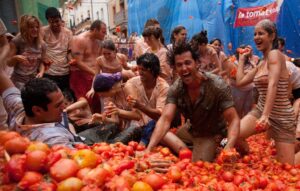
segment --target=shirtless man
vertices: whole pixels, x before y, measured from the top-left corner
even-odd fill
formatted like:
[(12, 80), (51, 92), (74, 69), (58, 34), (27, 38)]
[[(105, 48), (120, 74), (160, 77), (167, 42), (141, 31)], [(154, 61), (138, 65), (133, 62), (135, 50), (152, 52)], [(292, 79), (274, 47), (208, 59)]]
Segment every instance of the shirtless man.
[(44, 77), (48, 78), (56, 82), (56, 83), (62, 91), (70, 88), (69, 80), (70, 76), (70, 67), (68, 63), (68, 52), (71, 46), (69, 46), (73, 36), (71, 31), (65, 27), (63, 27), (63, 22), (60, 13), (55, 7), (51, 7), (46, 10), (45, 16), (48, 21), (49, 25), (42, 28), (42, 37), (47, 46), (46, 51), (46, 57), (47, 57), (46, 61), (50, 65), (47, 71), (45, 72)]
[[(101, 49), (99, 45), (104, 38), (106, 34), (106, 24), (99, 20), (95, 20), (92, 24), (89, 31), (87, 31), (73, 38), (71, 45), (71, 51), (73, 59), (70, 63), (72, 65), (71, 68), (70, 84), (71, 88), (74, 92), (78, 100), (81, 97), (85, 97), (86, 94), (90, 89), (92, 85), (94, 74), (95, 76), (96, 59), (101, 53)], [(87, 99), (90, 105), (93, 112), (97, 111), (100, 112), (100, 104), (99, 97), (95, 96), (91, 99)]]

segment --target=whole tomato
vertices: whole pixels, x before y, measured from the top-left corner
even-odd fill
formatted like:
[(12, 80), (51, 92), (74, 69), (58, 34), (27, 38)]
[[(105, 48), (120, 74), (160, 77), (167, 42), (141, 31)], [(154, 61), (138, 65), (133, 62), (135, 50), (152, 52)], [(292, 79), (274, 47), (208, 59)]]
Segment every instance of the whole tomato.
[(115, 177), (106, 184), (105, 185), (105, 189), (110, 190), (127, 191), (128, 191), (132, 188), (131, 187), (128, 182), (124, 177), (117, 176)]
[(44, 182), (39, 182), (32, 185), (26, 190), (31, 191), (55, 191), (57, 190), (57, 186), (56, 184), (51, 182), (47, 182), (43, 181)]
[(42, 174), (38, 173), (39, 172), (27, 171), (18, 184), (18, 188), (22, 189), (23, 190), (27, 189), (28, 188), (32, 185), (36, 183), (42, 182), (43, 178)]
[(160, 153), (164, 156), (167, 156), (171, 154), (170, 149), (167, 147), (162, 147), (164, 148), (160, 149)]
[(2, 131), (2, 133), (0, 135), (0, 145), (4, 145), (6, 141), (7, 141), (14, 138), (19, 137), (20, 137), (22, 136), (18, 133), (14, 131), (10, 131), (6, 132), (7, 131)]
[(28, 152), (27, 154), (26, 161), (25, 165), (27, 167), (25, 168), (31, 171), (40, 171), (45, 168), (47, 157), (47, 153), (43, 151), (39, 150), (34, 150), (36, 151)]
[(133, 148), (135, 151), (138, 145), (138, 143), (134, 141), (130, 141), (128, 144), (128, 145), (133, 147)]
[(148, 184), (155, 190), (159, 190), (166, 182), (165, 178), (164, 180), (163, 177), (161, 175), (154, 173), (152, 174), (150, 174), (146, 175), (144, 179), (143, 180), (144, 182)]
[(90, 184), (85, 186), (80, 190), (83, 191), (102, 191), (102, 189), (98, 188), (96, 185)]
[(109, 173), (106, 169), (98, 167), (97, 167), (88, 172), (86, 176), (84, 177), (83, 182), (85, 185), (90, 184), (94, 184), (98, 186), (102, 186), (109, 177)]
[(4, 147), (7, 152), (12, 155), (13, 154), (23, 154), (27, 148), (29, 146), (30, 142), (27, 138), (21, 137), (15, 137), (5, 142)]
[(170, 167), (169, 172), (168, 170), (167, 176), (172, 182), (176, 182), (180, 180), (182, 178), (182, 174), (179, 168), (175, 166), (171, 166), (173, 167)]
[(150, 185), (142, 181), (138, 181), (135, 183), (134, 184), (131, 190), (132, 191), (151, 191), (153, 190)]
[(87, 145), (83, 143), (77, 143), (76, 145), (75, 143), (75, 148), (79, 150), (82, 149), (89, 149), (91, 148)]
[(138, 144), (136, 148), (136, 151), (142, 151), (146, 149), (146, 147), (144, 145)]
[(68, 178), (62, 181), (58, 184), (57, 191), (80, 191), (83, 186), (83, 184), (81, 180), (77, 178), (73, 177), (69, 177), (71, 178)]
[(27, 147), (26, 152), (29, 152), (37, 150), (43, 151), (47, 153), (48, 153), (50, 149), (48, 145), (42, 142), (31, 142), (29, 146)]
[(110, 152), (111, 151), (111, 147), (108, 145), (97, 145), (93, 146), (93, 151), (98, 154), (102, 154), (104, 152)]
[(62, 158), (62, 155), (60, 153), (56, 152), (49, 152), (51, 153), (47, 156), (46, 163), (46, 169), (49, 170), (52, 165), (53, 165)]
[(124, 170), (133, 168), (135, 163), (131, 160), (129, 161), (122, 161), (117, 167), (115, 170), (115, 172), (117, 175), (121, 174)]
[(91, 168), (83, 168), (79, 170), (76, 175), (77, 177), (78, 178), (82, 180), (83, 178), (84, 180), (84, 178), (88, 173), (89, 172), (91, 171)]
[(179, 159), (181, 160), (186, 159), (190, 159), (191, 161), (192, 157), (192, 151), (191, 150), (187, 148), (184, 148), (180, 150), (179, 153)]
[(78, 164), (73, 160), (69, 159), (60, 159), (60, 160), (55, 163), (55, 164), (50, 167), (50, 173), (51, 177), (55, 179), (57, 181), (61, 181), (73, 176), (75, 176), (79, 168)]
[(240, 54), (242, 54), (246, 53), (250, 51), (250, 49), (246, 48), (237, 48), (237, 52)]
[(234, 178), (234, 177), (233, 173), (229, 171), (226, 171), (222, 173), (222, 179), (227, 182), (232, 182)]
[(7, 172), (10, 180), (12, 181), (19, 182), (24, 175), (25, 173), (25, 166), (26, 156), (24, 155), (13, 155), (6, 165), (5, 168), (5, 172)]
[(82, 149), (84, 150), (80, 150), (76, 151), (72, 158), (73, 158), (74, 161), (76, 161), (80, 169), (81, 168), (87, 168), (85, 167), (93, 168), (97, 165), (97, 161), (98, 159), (96, 155), (93, 151), (86, 149)]

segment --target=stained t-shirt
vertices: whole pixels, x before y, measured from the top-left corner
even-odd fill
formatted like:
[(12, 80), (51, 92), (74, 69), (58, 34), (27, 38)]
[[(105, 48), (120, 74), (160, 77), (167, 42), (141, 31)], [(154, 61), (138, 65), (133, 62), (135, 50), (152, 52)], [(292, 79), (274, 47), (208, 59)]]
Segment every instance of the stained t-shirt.
[(221, 133), (222, 129), (226, 128), (226, 124), (222, 115), (225, 110), (229, 108), (234, 106), (233, 98), (232, 97), (230, 88), (222, 78), (216, 75), (209, 73), (202, 73), (207, 78), (201, 82), (200, 90), (200, 94), (198, 98), (194, 104), (192, 104), (186, 88), (181, 79), (177, 79), (174, 83), (169, 90), (167, 99), (166, 104), (170, 103), (175, 104), (180, 112), (184, 115), (185, 119), (189, 119), (191, 124), (190, 132), (192, 136), (198, 137), (205, 136), (210, 136), (215, 135)]

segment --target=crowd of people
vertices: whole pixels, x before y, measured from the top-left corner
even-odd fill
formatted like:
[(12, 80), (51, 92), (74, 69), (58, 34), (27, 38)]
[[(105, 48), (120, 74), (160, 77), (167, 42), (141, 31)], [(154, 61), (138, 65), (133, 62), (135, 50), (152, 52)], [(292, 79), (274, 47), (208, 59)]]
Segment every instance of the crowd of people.
[[(156, 19), (147, 20), (141, 37), (135, 37), (132, 55), (136, 60), (136, 65), (128, 65), (128, 51), (118, 52), (115, 40), (107, 37), (107, 25), (99, 20), (94, 21), (88, 30), (76, 36), (62, 24), (61, 16), (57, 8), (51, 7), (44, 12), (49, 25), (43, 27), (38, 18), (30, 15), (25, 15), (20, 18), (19, 27), (20, 32), (9, 42), (5, 34), (5, 27), (1, 21), (0, 48), (0, 56), (1, 70), (0, 74), (1, 112), (8, 114), (1, 118), (1, 129), (15, 130), (32, 140), (41, 141), (50, 145), (62, 144), (72, 147), (79, 142), (90, 144), (101, 142), (110, 143), (136, 141), (145, 146), (148, 153), (159, 144), (167, 146), (175, 153), (188, 146), (193, 149), (193, 160), (214, 161), (221, 141), (224, 150), (236, 149), (242, 154), (249, 153), (249, 148), (246, 139), (253, 134), (265, 132), (274, 143), (277, 153), (277, 160), (283, 163), (300, 164), (299, 140), (300, 136), (299, 107), (300, 71), (284, 52), (284, 39), (278, 38), (276, 26), (269, 20), (261, 20), (255, 27), (254, 40), (256, 47), (262, 54), (261, 58), (253, 54), (253, 48), (248, 45), (241, 45), (236, 51), (235, 55), (226, 55), (222, 50), (222, 42), (219, 38), (208, 41), (207, 31), (203, 30), (196, 34), (188, 41), (188, 32), (183, 25), (173, 28), (169, 46), (164, 44), (163, 30)], [(168, 129), (177, 128), (175, 132)]]

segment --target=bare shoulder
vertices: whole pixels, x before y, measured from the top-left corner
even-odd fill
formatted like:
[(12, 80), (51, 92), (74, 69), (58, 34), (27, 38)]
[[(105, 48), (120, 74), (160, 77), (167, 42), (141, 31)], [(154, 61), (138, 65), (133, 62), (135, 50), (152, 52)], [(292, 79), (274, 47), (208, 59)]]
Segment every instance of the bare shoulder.
[(212, 56), (217, 55), (217, 54), (216, 50), (212, 47), (211, 46), (207, 46), (208, 50), (208, 53)]
[(64, 32), (69, 36), (73, 36), (73, 34), (71, 30), (65, 27), (63, 27)]
[(268, 55), (268, 63), (273, 64), (280, 62), (281, 63), (285, 63), (285, 58), (284, 54), (282, 54), (279, 50), (275, 49), (273, 50), (271, 50)]

